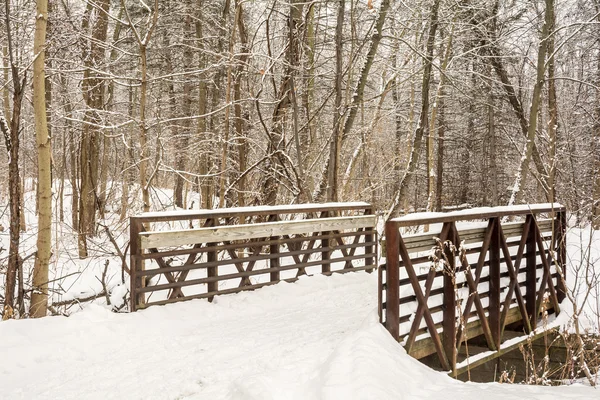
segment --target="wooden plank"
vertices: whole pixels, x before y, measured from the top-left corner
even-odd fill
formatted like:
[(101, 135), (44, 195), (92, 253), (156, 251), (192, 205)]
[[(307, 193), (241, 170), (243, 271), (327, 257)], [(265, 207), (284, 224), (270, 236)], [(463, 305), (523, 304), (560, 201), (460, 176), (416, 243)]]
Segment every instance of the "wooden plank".
[(399, 339), (399, 285), (399, 260), (400, 256), (399, 249), (400, 236), (398, 227), (396, 223), (387, 221), (385, 225), (386, 249), (386, 283), (387, 287), (386, 292), (386, 311), (385, 326), (395, 340)]
[[(183, 298), (162, 300), (152, 302), (148, 302), (141, 307), (138, 308), (143, 309), (155, 305), (163, 305), (170, 304), (181, 301), (196, 299), (204, 299), (206, 298), (210, 301), (214, 296), (219, 295), (234, 294), (242, 292), (255, 290), (263, 287), (277, 284), (281, 282), (285, 282), (292, 283), (298, 280), (297, 276), (296, 278), (287, 278), (277, 282), (267, 282), (255, 284), (238, 288), (223, 289), (205, 293), (190, 295)], [(366, 267), (358, 267), (351, 270), (338, 270), (322, 275), (330, 276), (334, 274), (343, 274), (351, 272), (364, 271), (368, 268)]]
[(565, 211), (565, 208), (559, 204), (552, 205), (546, 204), (541, 205), (532, 205), (514, 206), (509, 208), (497, 207), (490, 207), (478, 209), (473, 209), (447, 213), (416, 213), (393, 219), (392, 221), (397, 222), (399, 227), (420, 225), (449, 222), (453, 222), (463, 220), (471, 220), (497, 218), (522, 215), (548, 213), (555, 213)]
[(169, 257), (186, 256), (191, 254), (206, 253), (213, 251), (220, 251), (230, 249), (241, 249), (259, 245), (267, 246), (274, 245), (284, 246), (288, 244), (313, 240), (330, 239), (338, 237), (352, 237), (361, 236), (369, 233), (376, 236), (376, 231), (368, 229), (364, 231), (359, 231), (332, 233), (325, 235), (318, 234), (307, 236), (292, 237), (288, 239), (288, 237), (273, 239), (266, 238), (262, 240), (252, 242), (248, 241), (234, 242), (227, 245), (220, 243), (209, 246), (196, 247), (173, 250), (161, 251), (154, 253), (145, 253), (141, 255), (142, 260)]
[(183, 230), (144, 232), (141, 236), (141, 242), (142, 248), (149, 248), (175, 246), (189, 244), (252, 239), (286, 235), (349, 229), (372, 228), (376, 223), (376, 216), (372, 215), (364, 216), (340, 217), (291, 221), (261, 223), (249, 225), (235, 225)]
[(291, 214), (312, 213), (326, 210), (331, 211), (358, 211), (373, 207), (369, 203), (361, 202), (338, 202), (336, 203), (314, 203), (287, 205), (238, 207), (230, 208), (198, 210), (186, 210), (170, 212), (166, 211), (162, 212), (153, 212), (143, 213), (137, 216), (130, 217), (142, 222), (153, 222), (202, 219), (213, 219), (244, 216), (265, 216), (275, 214)]
[[(280, 244), (271, 244), (269, 247), (269, 251), (271, 256), (277, 256), (270, 259), (270, 268), (272, 271), (270, 275), (270, 281), (275, 282), (280, 281), (280, 272), (276, 269), (280, 267), (280, 259), (279, 255), (280, 251)], [(272, 214), (269, 218), (269, 222), (276, 222), (279, 218), (277, 214)], [(273, 237), (273, 239), (277, 239), (280, 237)]]
[[(453, 250), (446, 246), (443, 250), (448, 263), (445, 267), (445, 272), (443, 276), (444, 301), (443, 314), (443, 332), (442, 336), (444, 348), (449, 364), (450, 369), (455, 369), (457, 358), (457, 353), (455, 344), (457, 335), (456, 322), (457, 307), (456, 296), (456, 255)], [(447, 223), (449, 226), (449, 231), (446, 240), (450, 241), (457, 250), (460, 246), (460, 242), (454, 221), (453, 223)]]
[(566, 263), (567, 259), (566, 246), (566, 231), (567, 227), (566, 216), (566, 212), (562, 211), (557, 216), (556, 236), (557, 258), (557, 269), (560, 269), (561, 275), (557, 291), (558, 302), (561, 303), (565, 299), (567, 290), (566, 285)]
[[(411, 277), (416, 275), (413, 265), (407, 264), (406, 270), (411, 280), (411, 284), (413, 288), (413, 293), (417, 294), (417, 311), (415, 312), (414, 317), (408, 338), (405, 345), (407, 351), (410, 351), (418, 332), (419, 327), (424, 315), (428, 315), (431, 319), (431, 311), (428, 304), (428, 300), (430, 296), (434, 279), (438, 273), (444, 271), (439, 271), (431, 265), (427, 274), (427, 278), (425, 284), (425, 292), (423, 295), (423, 300), (420, 299), (417, 292), (421, 292), (420, 286), (415, 286), (414, 281)], [(451, 228), (451, 224), (445, 223), (439, 236), (439, 242), (443, 244), (447, 239)], [(436, 254), (441, 260), (442, 256), (440, 253), (444, 251), (439, 247)], [(400, 240), (401, 247), (404, 249), (404, 244), (401, 237)], [(444, 294), (445, 292), (445, 287), (441, 287)]]
[(142, 224), (137, 221), (130, 220), (130, 278), (130, 289), (131, 303), (130, 308), (132, 312), (136, 311), (139, 305), (143, 305), (144, 296), (138, 296), (137, 289), (142, 287), (142, 277), (139, 273), (143, 270), (143, 262), (141, 258), (142, 251), (139, 238), (139, 234), (142, 229)]
[[(217, 263), (218, 252), (216, 251), (209, 251), (207, 254), (207, 263)], [(207, 269), (207, 277), (215, 279), (218, 277), (218, 266), (214, 266)], [(207, 283), (207, 292), (216, 292), (218, 288), (218, 283), (217, 280)], [(219, 224), (217, 219), (209, 219), (208, 223), (213, 227)], [(215, 247), (215, 243), (207, 243), (207, 247)], [(213, 300), (212, 296), (208, 297), (209, 301)]]
[[(275, 258), (292, 257), (300, 255), (309, 255), (316, 254), (323, 250), (333, 250), (333, 248), (327, 248), (323, 249), (315, 248), (276, 253), (259, 254), (240, 258), (236, 254), (236, 258), (218, 260), (215, 256), (213, 261), (209, 261), (197, 263), (169, 266), (164, 268), (148, 269), (140, 272), (141, 275), (150, 277), (165, 273), (194, 270), (233, 264), (243, 262), (254, 262), (264, 260), (266, 261)], [(357, 247), (361, 247), (363, 243), (358, 244), (349, 244), (342, 247), (346, 248)], [(364, 257), (372, 257), (374, 253), (369, 254), (365, 254)], [(298, 265), (303, 264), (302, 262), (298, 262)], [(325, 262), (330, 262), (332, 261), (325, 260)], [(335, 248), (340, 248), (341, 246)]]
[(490, 361), (500, 357), (505, 354), (517, 349), (525, 342), (529, 341), (533, 342), (545, 336), (559, 331), (559, 328), (549, 328), (551, 329), (544, 330), (533, 335), (523, 335), (521, 339), (504, 347), (501, 347), (500, 350), (492, 352), (484, 357), (468, 362), (468, 365), (461, 366), (454, 371), (450, 371), (447, 375), (454, 377), (461, 375), (471, 369), (473, 369)]
[[(364, 241), (368, 243), (375, 241), (375, 248), (371, 244), (365, 244), (365, 253), (373, 253), (378, 254), (377, 243), (375, 240), (375, 236), (371, 233), (365, 232)], [(375, 259), (366, 256), (365, 260), (365, 265), (375, 265)], [(373, 209), (365, 209), (365, 215), (373, 215), (374, 213)], [(367, 269), (366, 272), (372, 272), (373, 269)]]
[[(501, 226), (499, 226), (499, 235), (503, 240), (500, 242), (502, 251), (506, 260), (505, 264), (509, 273), (510, 278), (510, 282), (508, 286), (508, 290), (504, 301), (502, 313), (500, 319), (501, 335), (503, 334), (507, 312), (514, 293), (516, 296), (518, 306), (521, 313), (526, 332), (531, 332), (531, 326), (529, 322), (526, 306), (518, 284), (518, 272), (515, 271), (515, 267), (512, 262), (509, 250), (504, 239)], [(518, 250), (516, 262), (516, 270), (518, 271), (525, 247), (526, 237), (523, 236)]]
[[(408, 252), (404, 246), (403, 242), (399, 239), (398, 243), (399, 253), (406, 265), (406, 269), (411, 280), (411, 284), (417, 297), (417, 301), (419, 305), (426, 305), (426, 299), (423, 294), (411, 264), (410, 258)], [(443, 348), (441, 340), (435, 328), (435, 324), (430, 313), (425, 309), (423, 314), (427, 325), (430, 330), (432, 339), (434, 344), (442, 366), (444, 368), (450, 368), (449, 363)], [(391, 305), (388, 301), (388, 307)]]
[[(417, 340), (408, 354), (413, 357), (419, 359), (427, 356), (436, 353), (436, 349), (433, 341), (430, 336)], [(467, 340), (482, 335), (483, 331), (481, 326), (481, 322), (478, 318), (477, 320), (468, 322), (465, 335), (463, 340)], [(509, 310), (507, 317), (507, 324), (510, 324), (519, 321), (521, 317), (517, 307), (514, 307)]]
[[(481, 293), (478, 292), (478, 288), (482, 273), (483, 267), (486, 263), (485, 259), (491, 243), (496, 223), (500, 223), (498, 219), (489, 219), (481, 248), (479, 249), (479, 255), (477, 263), (474, 267), (475, 269), (475, 278), (471, 285), (470, 292), (477, 293), (476, 296), (471, 295), (468, 297), (463, 315), (469, 315), (474, 301), (477, 299), (481, 300)], [(457, 349), (459, 349), (463, 339), (463, 330), (462, 325), (458, 330), (458, 335)], [(486, 335), (490, 336), (491, 332), (487, 323), (486, 323), (484, 327)], [(495, 346), (491, 340), (488, 344)], [(467, 281), (470, 274), (472, 273), (467, 273)]]
[(489, 248), (489, 258), (490, 262), (489, 273), (489, 290), (490, 294), (489, 303), (489, 323), (491, 332), (495, 342), (495, 347), (499, 348), (501, 340), (500, 311), (501, 304), (500, 301), (501, 285), (500, 276), (501, 272), (500, 265), (500, 243), (504, 239), (500, 237), (500, 231), (498, 227), (500, 223), (499, 218), (496, 218), (496, 222), (493, 231)]
[[(434, 237), (439, 236), (439, 232), (437, 233), (432, 233), (413, 235), (407, 237), (405, 243), (409, 253), (425, 252), (436, 246), (436, 242)], [(466, 245), (482, 242), (487, 228), (476, 228), (478, 229), (459, 230), (462, 242)], [(502, 226), (505, 238), (512, 238), (521, 236), (524, 223), (522, 222), (514, 223), (502, 224)], [(544, 225), (540, 229), (543, 231), (551, 231), (552, 227), (551, 225), (552, 219), (545, 219)], [(518, 242), (507, 241), (507, 243), (510, 247), (518, 244)], [(504, 227), (509, 226), (508, 230)]]
[(526, 221), (529, 221), (528, 230), (523, 235), (527, 235), (526, 254), (526, 292), (525, 299), (528, 316), (530, 321), (531, 329), (537, 329), (537, 321), (536, 304), (537, 294), (536, 290), (537, 284), (537, 264), (536, 260), (538, 252), (536, 250), (535, 230), (533, 225), (535, 222), (533, 216), (528, 216)]
[[(330, 264), (328, 261), (330, 258), (331, 251), (330, 248), (330, 239), (328, 238), (326, 239), (321, 239), (321, 248), (322, 250), (321, 255), (321, 259), (324, 261), (322, 265), (322, 272), (325, 273), (330, 272)], [(329, 217), (329, 211), (323, 211), (320, 216), (322, 219)], [(324, 231), (320, 233), (325, 236), (329, 236), (330, 232)]]
[[(177, 287), (183, 287), (202, 284), (207, 284), (244, 277), (267, 274), (271, 273), (275, 269), (267, 268), (248, 271), (242, 269), (241, 271), (236, 273), (211, 276), (206, 278), (201, 278), (179, 282), (168, 283), (155, 285), (140, 289), (137, 291), (145, 292), (149, 292), (170, 289)], [(308, 262), (303, 264), (294, 264), (278, 267), (275, 271), (281, 271), (292, 270), (300, 268), (321, 265), (322, 260), (317, 260), (312, 262)], [(340, 257), (329, 260), (331, 263), (344, 262), (349, 260), (360, 259), (364, 258), (364, 255), (358, 255), (356, 256)], [(347, 269), (345, 271), (360, 270), (360, 266), (359, 268)], [(234, 263), (238, 260), (228, 260), (232, 263)], [(337, 272), (342, 270), (331, 271), (333, 272)], [(374, 257), (375, 253), (370, 255)]]

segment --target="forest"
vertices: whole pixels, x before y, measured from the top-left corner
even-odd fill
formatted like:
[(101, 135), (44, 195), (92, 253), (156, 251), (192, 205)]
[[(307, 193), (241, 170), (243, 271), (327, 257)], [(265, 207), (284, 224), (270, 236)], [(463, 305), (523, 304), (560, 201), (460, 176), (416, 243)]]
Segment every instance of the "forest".
[(366, 200), (385, 218), (415, 211), (445, 211), (472, 207), (559, 202), (568, 208), (571, 225), (600, 227), (600, 0), (311, 0), (2, 0), (0, 27), (2, 55), (0, 126), (4, 138), (0, 142), (0, 302), (3, 319), (63, 314), (74, 298), (63, 298), (66, 263), (93, 267), (101, 289), (90, 296), (108, 296), (115, 286), (106, 279), (109, 256), (116, 256), (117, 271), (127, 270), (127, 217), (149, 211)]

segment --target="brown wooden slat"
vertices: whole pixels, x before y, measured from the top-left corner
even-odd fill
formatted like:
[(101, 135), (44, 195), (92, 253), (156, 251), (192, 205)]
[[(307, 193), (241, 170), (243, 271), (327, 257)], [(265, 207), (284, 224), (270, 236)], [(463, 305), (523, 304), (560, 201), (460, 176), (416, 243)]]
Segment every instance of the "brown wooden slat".
[(147, 213), (130, 218), (142, 223), (149, 222), (160, 222), (211, 219), (230, 218), (242, 216), (266, 216), (274, 214), (284, 215), (293, 214), (301, 214), (325, 211), (335, 212), (336, 211), (360, 211), (373, 208), (367, 203), (326, 203), (324, 204), (301, 204), (265, 207), (264, 208), (248, 207), (230, 208), (206, 210), (195, 210), (187, 212), (183, 212), (179, 211), (171, 213), (167, 212), (153, 213)]
[[(221, 275), (217, 276), (184, 281), (150, 286), (137, 290), (140, 292), (149, 292), (170, 289), (176, 287), (182, 287), (214, 282), (258, 275), (273, 273), (273, 269), (269, 268), (264, 269), (238, 272), (237, 273)], [(313, 262), (309, 262), (302, 265), (293, 264), (279, 267), (277, 271), (291, 270), (299, 268), (303, 266), (305, 267), (321, 265), (321, 259)], [(359, 255), (357, 256), (341, 257), (328, 260), (331, 263), (344, 262), (350, 259), (360, 259), (364, 258), (364, 255)], [(358, 266), (352, 269), (355, 270), (360, 270)], [(374, 257), (375, 253), (370, 255)]]
[(411, 279), (411, 284), (417, 297), (418, 303), (420, 305), (425, 305), (423, 312), (423, 315), (426, 321), (427, 325), (431, 330), (432, 339), (435, 345), (436, 350), (441, 362), (442, 368), (449, 369), (450, 365), (443, 348), (440, 337), (435, 329), (435, 325), (431, 316), (431, 315), (426, 308), (426, 299), (423, 294), (420, 287), (414, 271), (411, 264), (409, 255), (401, 239), (398, 242), (398, 248), (400, 257), (404, 260), (408, 274)]
[(399, 317), (400, 309), (397, 300), (399, 297), (399, 260), (400, 256), (399, 247), (400, 237), (398, 227), (394, 222), (388, 222), (385, 224), (386, 246), (386, 283), (388, 287), (386, 291), (386, 301), (388, 305), (385, 309), (385, 326), (395, 340), (399, 340)]
[[(517, 255), (516, 265), (513, 265), (508, 248), (503, 240), (501, 242), (501, 249), (504, 254), (506, 260), (505, 264), (509, 273), (511, 281), (508, 286), (508, 291), (504, 301), (502, 313), (500, 319), (501, 334), (503, 333), (509, 304), (514, 292), (527, 333), (531, 332), (532, 330), (524, 300), (518, 285), (518, 281), (516, 269), (518, 271), (525, 247), (527, 237), (525, 232), (521, 239)], [(499, 225), (499, 235), (503, 238), (502, 227)]]
[(153, 259), (161, 257), (172, 257), (191, 254), (207, 253), (211, 251), (218, 251), (230, 249), (235, 249), (246, 248), (250, 246), (261, 245), (267, 246), (274, 245), (284, 245), (291, 243), (313, 240), (330, 239), (338, 236), (343, 237), (348, 237), (363, 236), (366, 234), (376, 235), (377, 232), (373, 230), (368, 230), (364, 232), (359, 232), (355, 231), (351, 232), (343, 232), (337, 235), (333, 234), (327, 235), (320, 235), (320, 234), (303, 237), (299, 237), (287, 239), (267, 240), (254, 241), (232, 242), (228, 245), (218, 243), (211, 246), (204, 246), (200, 248), (192, 248), (164, 251), (159, 251), (156, 253), (147, 253), (140, 255), (141, 259)]
[(515, 216), (525, 216), (531, 214), (541, 214), (556, 213), (566, 211), (565, 207), (558, 207), (554, 208), (550, 207), (541, 207), (533, 211), (526, 206), (518, 210), (493, 210), (481, 212), (448, 213), (435, 216), (410, 219), (401, 217), (393, 219), (398, 225), (400, 227), (431, 224), (461, 221), (487, 219)]
[[(236, 259), (228, 259), (190, 264), (185, 265), (171, 266), (163, 268), (149, 269), (142, 272), (141, 274), (145, 276), (155, 276), (167, 272), (174, 272), (208, 268), (217, 266), (230, 265), (237, 263), (241, 261), (246, 262), (265, 260), (269, 260), (275, 258), (281, 258), (290, 257), (294, 255), (308, 255), (317, 254), (324, 249), (318, 248), (316, 249), (305, 249), (292, 252), (284, 252), (273, 254), (262, 254), (253, 256), (243, 257), (241, 258), (236, 255)], [(349, 248), (354, 244), (350, 244), (345, 246)], [(363, 243), (357, 245), (357, 247), (361, 247)], [(329, 249), (330, 250), (334, 250), (337, 248)]]
[[(210, 299), (217, 295), (233, 294), (245, 291), (252, 291), (267, 286), (274, 285), (281, 282), (285, 282), (292, 283), (298, 280), (299, 278), (294, 277), (283, 279), (278, 282), (266, 282), (240, 288), (235, 288), (219, 290), (210, 292), (186, 296), (187, 297), (176, 299), (162, 300), (150, 302), (139, 308), (146, 308), (153, 305), (163, 305), (170, 304), (184, 300), (201, 299), (205, 298)], [(337, 270), (323, 275), (329, 276), (336, 274), (343, 274), (351, 272), (366, 271), (369, 267), (356, 267), (351, 270)]]
[(496, 350), (500, 346), (501, 340), (500, 311), (500, 294), (501, 290), (500, 277), (500, 243), (504, 239), (500, 237), (500, 231), (498, 228), (500, 221), (498, 217), (496, 220), (491, 239), (489, 250), (490, 265), (489, 270), (489, 289), (490, 293), (489, 304), (489, 323)]

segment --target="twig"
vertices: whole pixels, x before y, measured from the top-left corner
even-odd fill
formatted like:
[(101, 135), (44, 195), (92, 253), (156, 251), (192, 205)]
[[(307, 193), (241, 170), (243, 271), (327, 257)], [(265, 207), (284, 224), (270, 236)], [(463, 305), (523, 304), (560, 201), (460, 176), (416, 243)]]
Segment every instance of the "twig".
[(58, 307), (62, 306), (73, 305), (94, 300), (98, 298), (106, 296), (108, 294), (103, 290), (100, 292), (86, 297), (76, 298), (69, 300), (54, 302), (48, 307)]
[(102, 224), (98, 224), (103, 227), (110, 241), (113, 245), (122, 263), (122, 269), (130, 275), (130, 270), (126, 262), (126, 256), (127, 250), (129, 246), (129, 242), (126, 246), (125, 249), (125, 255), (124, 253), (120, 248), (114, 237), (107, 226)]

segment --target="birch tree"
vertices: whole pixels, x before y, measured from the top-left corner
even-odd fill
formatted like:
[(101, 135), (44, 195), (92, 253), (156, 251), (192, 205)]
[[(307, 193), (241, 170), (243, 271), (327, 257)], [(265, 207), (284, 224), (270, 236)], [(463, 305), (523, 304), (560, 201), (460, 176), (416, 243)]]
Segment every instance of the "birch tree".
[(38, 166), (38, 228), (37, 245), (32, 285), (33, 289), (31, 297), (30, 316), (35, 318), (45, 316), (47, 311), (48, 297), (48, 268), (51, 255), (52, 192), (51, 169), (51, 145), (48, 128), (46, 109), (45, 66), (44, 68), (45, 56), (46, 34), (48, 15), (48, 0), (36, 0), (36, 20), (34, 42), (34, 51), (35, 57), (33, 67), (33, 100)]

